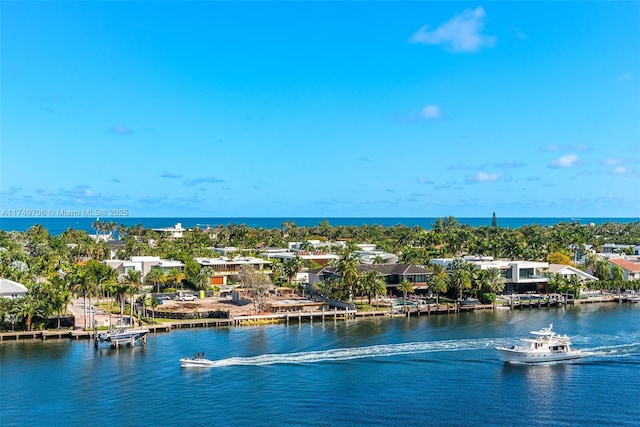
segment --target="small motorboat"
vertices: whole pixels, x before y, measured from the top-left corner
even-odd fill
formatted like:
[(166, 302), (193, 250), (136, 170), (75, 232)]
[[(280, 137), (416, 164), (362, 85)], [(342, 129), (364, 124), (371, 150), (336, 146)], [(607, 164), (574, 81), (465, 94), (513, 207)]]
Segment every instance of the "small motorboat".
[(98, 343), (108, 343), (113, 347), (119, 347), (123, 345), (129, 345), (133, 346), (136, 342), (140, 341), (146, 344), (146, 338), (150, 331), (146, 328), (138, 327), (131, 327), (124, 325), (118, 325), (114, 328), (111, 328), (104, 333), (96, 334), (95, 339), (95, 345), (98, 346)]
[(187, 357), (180, 359), (180, 363), (182, 367), (209, 367), (214, 365), (215, 363), (214, 361), (206, 359), (204, 353), (197, 353), (191, 357)]
[(535, 363), (576, 359), (582, 356), (581, 350), (572, 349), (570, 339), (565, 335), (559, 335), (552, 331), (553, 324), (550, 324), (548, 328), (543, 328), (540, 330), (531, 332), (532, 337), (521, 339), (522, 345), (506, 346), (496, 346), (495, 349), (499, 351), (504, 362), (529, 363)]

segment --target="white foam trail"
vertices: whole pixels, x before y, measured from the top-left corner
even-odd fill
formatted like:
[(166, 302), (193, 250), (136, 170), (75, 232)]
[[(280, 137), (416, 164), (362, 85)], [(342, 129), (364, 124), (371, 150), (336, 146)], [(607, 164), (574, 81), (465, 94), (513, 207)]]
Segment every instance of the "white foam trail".
[(233, 357), (215, 361), (213, 367), (239, 366), (245, 366), (249, 365), (258, 366), (278, 364), (295, 364), (340, 361), (373, 357), (387, 357), (399, 355), (435, 352), (476, 350), (490, 348), (499, 343), (495, 340), (482, 339), (480, 340), (456, 340), (428, 342), (421, 342), (381, 345), (351, 348), (343, 348), (320, 351), (315, 351), (279, 354), (267, 354), (251, 357)]
[(603, 346), (591, 348), (587, 348), (582, 350), (583, 355), (588, 357), (592, 356), (609, 357), (626, 357), (640, 354), (640, 343), (631, 343), (627, 344), (624, 344), (608, 346)]

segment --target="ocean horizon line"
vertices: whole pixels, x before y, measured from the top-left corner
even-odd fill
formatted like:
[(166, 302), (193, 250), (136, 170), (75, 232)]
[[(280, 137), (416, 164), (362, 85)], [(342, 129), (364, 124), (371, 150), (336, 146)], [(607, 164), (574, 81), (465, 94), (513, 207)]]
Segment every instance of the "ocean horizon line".
[[(376, 225), (385, 227), (403, 225), (411, 227), (418, 226), (427, 229), (431, 229), (434, 222), (447, 217), (324, 217), (298, 217), (288, 216), (266, 217), (216, 217), (196, 216), (192, 217), (180, 216), (134, 217), (127, 216), (115, 217), (88, 217), (71, 216), (67, 217), (0, 217), (0, 230), (9, 231), (25, 231), (37, 224), (41, 224), (51, 234), (59, 234), (70, 228), (94, 233), (93, 223), (97, 220), (130, 226), (140, 225), (146, 228), (164, 228), (174, 226), (179, 222), (184, 228), (238, 225), (245, 225), (252, 228), (280, 228), (284, 222), (292, 222), (298, 227), (316, 227), (326, 220), (332, 227), (343, 226), (371, 226)], [(610, 222), (619, 223), (631, 223), (640, 222), (640, 218), (630, 217), (496, 217), (497, 226), (507, 228), (518, 228), (528, 225), (553, 226), (560, 223), (601, 224)], [(459, 224), (475, 227), (492, 226), (493, 216), (486, 217), (455, 217)]]

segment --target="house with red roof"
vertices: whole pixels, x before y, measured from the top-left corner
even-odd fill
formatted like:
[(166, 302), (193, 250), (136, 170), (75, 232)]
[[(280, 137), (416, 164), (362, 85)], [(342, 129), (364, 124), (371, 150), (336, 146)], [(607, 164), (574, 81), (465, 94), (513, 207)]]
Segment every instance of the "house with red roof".
[(621, 267), (624, 273), (624, 279), (628, 281), (632, 280), (636, 280), (640, 279), (640, 262), (635, 262), (631, 261), (621, 258), (613, 258), (608, 260), (608, 262), (613, 265)]

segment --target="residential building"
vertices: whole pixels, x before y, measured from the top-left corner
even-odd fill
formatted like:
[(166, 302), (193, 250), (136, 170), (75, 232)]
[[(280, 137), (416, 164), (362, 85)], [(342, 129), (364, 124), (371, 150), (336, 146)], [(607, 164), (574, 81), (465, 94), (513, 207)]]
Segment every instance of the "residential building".
[(28, 290), (25, 286), (15, 281), (4, 278), (0, 278), (0, 298), (15, 299), (23, 297), (27, 294)]
[(124, 276), (128, 274), (130, 270), (136, 270), (141, 272), (141, 277), (143, 281), (152, 268), (159, 268), (166, 271), (176, 268), (180, 270), (185, 266), (181, 261), (168, 260), (164, 260), (156, 256), (133, 256), (128, 260), (104, 260), (102, 262), (110, 266), (116, 270), (120, 276)]
[[(401, 283), (406, 279), (413, 284), (414, 290), (418, 291), (420, 290), (425, 291), (428, 287), (428, 280), (432, 272), (426, 268), (408, 264), (394, 264), (359, 264), (357, 268), (360, 275), (372, 270), (378, 272), (384, 280), (388, 290), (392, 291)], [(309, 283), (311, 284), (334, 278), (339, 276), (334, 267), (330, 266), (326, 266), (318, 269), (309, 270)]]
[(634, 245), (608, 243), (604, 244), (602, 248), (602, 252), (605, 254), (610, 254), (625, 253), (626, 250), (634, 250)]
[(270, 259), (277, 259), (284, 262), (284, 261), (295, 258), (297, 255), (302, 261), (304, 268), (309, 268), (314, 265), (327, 265), (332, 261), (336, 261), (340, 258), (338, 255), (318, 250), (319, 251), (297, 251), (281, 250), (274, 248), (268, 248), (267, 250), (263, 250), (260, 256)]
[[(549, 278), (545, 273), (549, 266), (548, 262), (540, 262), (517, 260), (496, 260), (488, 256), (468, 256), (463, 258), (467, 262), (474, 264), (481, 270), (486, 270), (492, 268), (496, 268), (500, 270), (505, 280), (505, 284), (504, 293), (510, 294), (515, 293), (548, 293), (548, 288)], [(431, 259), (430, 263), (442, 265), (446, 267), (453, 262), (453, 258), (442, 258), (440, 259)]]
[(186, 229), (182, 227), (182, 223), (177, 223), (176, 225), (172, 227), (158, 228), (154, 228), (151, 230), (155, 231), (160, 232), (173, 238), (182, 238), (183, 236), (183, 232), (187, 230)]
[(619, 258), (612, 259), (608, 259), (608, 262), (613, 265), (621, 267), (623, 271), (624, 275), (624, 280), (628, 281), (640, 279), (640, 262), (633, 262), (625, 259)]
[(598, 281), (598, 278), (586, 272), (572, 266), (559, 264), (549, 264), (548, 271), (550, 273), (558, 274), (566, 279), (568, 279), (574, 276), (578, 276), (581, 281)]
[(243, 265), (250, 266), (256, 270), (261, 271), (271, 264), (271, 262), (261, 258), (251, 257), (242, 257), (230, 258), (226, 257), (212, 258), (195, 258), (195, 261), (199, 263), (202, 267), (209, 267), (214, 270), (215, 274), (211, 278), (211, 285), (222, 286), (227, 285), (228, 278), (231, 276), (237, 275)]

